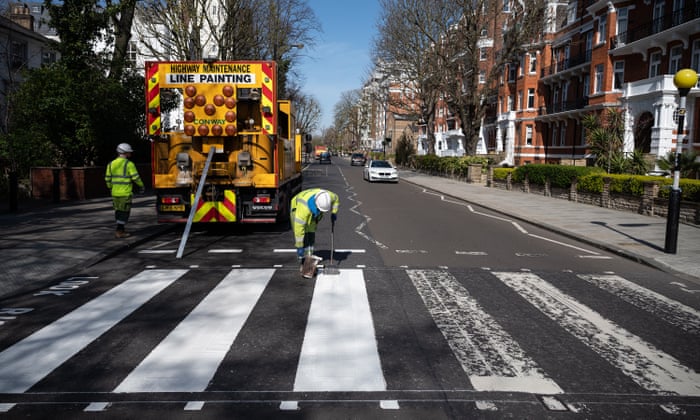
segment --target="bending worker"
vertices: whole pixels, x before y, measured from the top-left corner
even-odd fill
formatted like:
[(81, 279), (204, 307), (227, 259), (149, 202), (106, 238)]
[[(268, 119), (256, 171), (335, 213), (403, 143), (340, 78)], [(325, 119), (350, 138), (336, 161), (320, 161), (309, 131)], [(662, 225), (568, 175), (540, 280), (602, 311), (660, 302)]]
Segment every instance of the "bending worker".
[(120, 143), (117, 148), (117, 152), (119, 156), (106, 166), (105, 181), (111, 192), (115, 212), (116, 228), (115, 236), (118, 238), (125, 238), (131, 235), (125, 231), (125, 226), (129, 219), (132, 204), (133, 190), (133, 184), (137, 185), (141, 194), (145, 191), (144, 184), (140, 177), (135, 164), (129, 159), (133, 151), (132, 147), (126, 143)]
[(339, 198), (335, 193), (321, 188), (312, 188), (300, 192), (292, 198), (290, 206), (292, 228), (294, 233), (295, 245), (297, 249), (297, 255), (299, 263), (303, 262), (305, 256), (311, 256), (314, 251), (315, 235), (317, 224), (323, 219), (323, 214), (331, 211), (331, 222), (334, 224), (337, 218), (337, 214), (339, 209)]

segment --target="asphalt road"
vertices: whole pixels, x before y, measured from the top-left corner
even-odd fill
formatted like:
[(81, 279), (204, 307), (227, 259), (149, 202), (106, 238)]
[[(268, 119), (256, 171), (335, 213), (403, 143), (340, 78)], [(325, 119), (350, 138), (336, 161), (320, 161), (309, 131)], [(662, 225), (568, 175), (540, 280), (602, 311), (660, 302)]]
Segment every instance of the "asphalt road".
[[(447, 200), (409, 183), (371, 184), (362, 180), (361, 168), (337, 158), (332, 165), (313, 165), (306, 171), (305, 187), (324, 186), (341, 195), (341, 211), (333, 239), (339, 275), (321, 274), (311, 281), (299, 277), (290, 231), (285, 227), (266, 227), (194, 229), (181, 259), (175, 257), (182, 231), (172, 231), (92, 267), (51, 288), (2, 302), (5, 307), (34, 309), (0, 330), (0, 418), (94, 418), (434, 418), (697, 418), (700, 414), (700, 303), (695, 296), (679, 292), (672, 276), (461, 202)], [(324, 219), (317, 234), (317, 253), (330, 263), (331, 224)]]

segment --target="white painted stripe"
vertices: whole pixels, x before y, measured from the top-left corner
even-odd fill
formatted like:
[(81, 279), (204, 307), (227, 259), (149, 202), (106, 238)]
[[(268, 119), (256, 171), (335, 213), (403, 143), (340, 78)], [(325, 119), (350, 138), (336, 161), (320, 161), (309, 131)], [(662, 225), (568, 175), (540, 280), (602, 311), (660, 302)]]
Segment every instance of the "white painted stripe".
[(480, 256), (484, 256), (488, 255), (487, 252), (481, 251), (462, 251), (456, 250), (455, 253), (457, 255), (461, 255)]
[[(366, 253), (366, 249), (346, 249), (338, 248), (333, 250), (335, 251), (333, 252), (339, 253), (337, 252), (355, 254)], [(274, 254), (275, 253), (296, 253), (296, 248), (291, 248), (289, 249), (273, 249)]]
[(205, 402), (203, 401), (188, 401), (184, 408), (185, 411), (201, 411), (205, 404)]
[(558, 245), (567, 247), (583, 252), (594, 255), (599, 255), (599, 253), (598, 252), (579, 247), (569, 244), (548, 238), (534, 234), (529, 234), (529, 236), (544, 240)]
[(592, 259), (611, 259), (613, 258), (609, 256), (595, 255), (580, 255), (577, 257), (581, 258)]
[(84, 410), (84, 412), (101, 412), (105, 410), (109, 407), (111, 403), (107, 402), (93, 402), (88, 405)]
[(154, 350), (116, 387), (115, 392), (199, 392), (204, 391), (265, 288), (274, 273), (274, 269), (233, 269)]
[(657, 392), (667, 392), (691, 396), (700, 396), (700, 375), (690, 368), (683, 365), (674, 357), (658, 349), (641, 338), (625, 330), (588, 307), (582, 304), (532, 273), (502, 272), (493, 274), (517, 292), (539, 310), (597, 353), (601, 357), (618, 368), (644, 389)]
[(362, 270), (354, 269), (342, 269), (338, 275), (326, 275), (321, 273), (317, 277), (295, 379), (294, 391), (386, 391), (386, 383), (382, 372), (373, 323)]
[(146, 250), (139, 250), (138, 253), (147, 254), (170, 254), (175, 253), (178, 251), (174, 249), (170, 250), (160, 250), (152, 249), (148, 249)]
[(21, 393), (26, 391), (56, 368), (187, 272), (187, 270), (151, 270), (143, 271), (119, 285), (113, 288), (5, 350), (0, 355), (0, 393)]
[(0, 403), (0, 413), (8, 412), (10, 410), (15, 407), (16, 404), (14, 403)]
[(388, 410), (395, 410), (400, 409), (399, 403), (398, 400), (381, 400), (379, 405), (381, 409)]
[(522, 349), (518, 344), (478, 303), (460, 283), (448, 271), (432, 270), (407, 270), (408, 275), (421, 296), (426, 306), (476, 390), (481, 391), (503, 391), (548, 394), (562, 393), (563, 391), (554, 381), (546, 376), (542, 370)]
[(696, 335), (700, 334), (700, 311), (636, 284), (617, 275), (578, 275), (578, 277), (585, 280), (635, 306), (654, 315), (679, 328)]
[(299, 409), (298, 401), (281, 401), (279, 408), (280, 410), (287, 411), (295, 411)]
[(211, 249), (207, 251), (209, 252), (207, 253), (217, 253), (221, 254), (232, 253), (241, 253), (244, 251), (241, 249)]

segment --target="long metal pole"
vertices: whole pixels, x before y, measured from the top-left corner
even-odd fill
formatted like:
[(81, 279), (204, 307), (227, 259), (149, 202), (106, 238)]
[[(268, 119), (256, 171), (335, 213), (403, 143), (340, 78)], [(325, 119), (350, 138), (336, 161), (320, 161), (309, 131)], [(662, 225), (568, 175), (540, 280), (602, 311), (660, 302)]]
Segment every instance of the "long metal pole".
[(677, 249), (677, 242), (680, 214), (681, 190), (679, 185), (681, 165), (680, 164), (683, 145), (683, 140), (684, 118), (686, 110), (686, 96), (681, 91), (680, 98), (680, 106), (678, 112), (678, 125), (676, 147), (676, 151), (674, 159), (674, 174), (672, 188), (669, 197), (665, 245), (664, 252), (676, 254)]
[(190, 212), (177, 253), (176, 258), (180, 259), (183, 254), (186, 242), (187, 242), (194, 216), (197, 210), (197, 205), (199, 202), (206, 179), (210, 163), (215, 151), (215, 147), (210, 147), (208, 155), (200, 180), (194, 200), (191, 204)]

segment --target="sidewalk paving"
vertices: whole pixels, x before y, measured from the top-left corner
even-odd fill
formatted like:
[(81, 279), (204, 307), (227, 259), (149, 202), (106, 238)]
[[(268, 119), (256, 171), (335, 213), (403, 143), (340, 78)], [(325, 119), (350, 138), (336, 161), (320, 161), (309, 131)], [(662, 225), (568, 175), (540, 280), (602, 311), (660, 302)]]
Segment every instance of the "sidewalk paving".
[[(0, 263), (0, 300), (21, 291), (45, 288), (49, 282), (78, 272), (126, 247), (132, 247), (175, 225), (157, 223), (153, 196), (136, 196), (127, 230), (133, 234), (130, 238), (118, 239), (114, 237), (114, 217), (110, 197), (76, 202), (48, 203), (27, 207), (20, 204), (19, 213), (0, 213), (0, 248), (2, 252)], [(632, 259), (678, 275), (687, 281), (700, 285), (700, 227), (681, 224), (679, 228), (677, 254), (664, 253), (666, 219), (609, 209), (526, 193), (504, 190), (406, 171), (400, 171), (401, 182), (408, 182), (503, 214), (515, 220), (525, 221)]]

